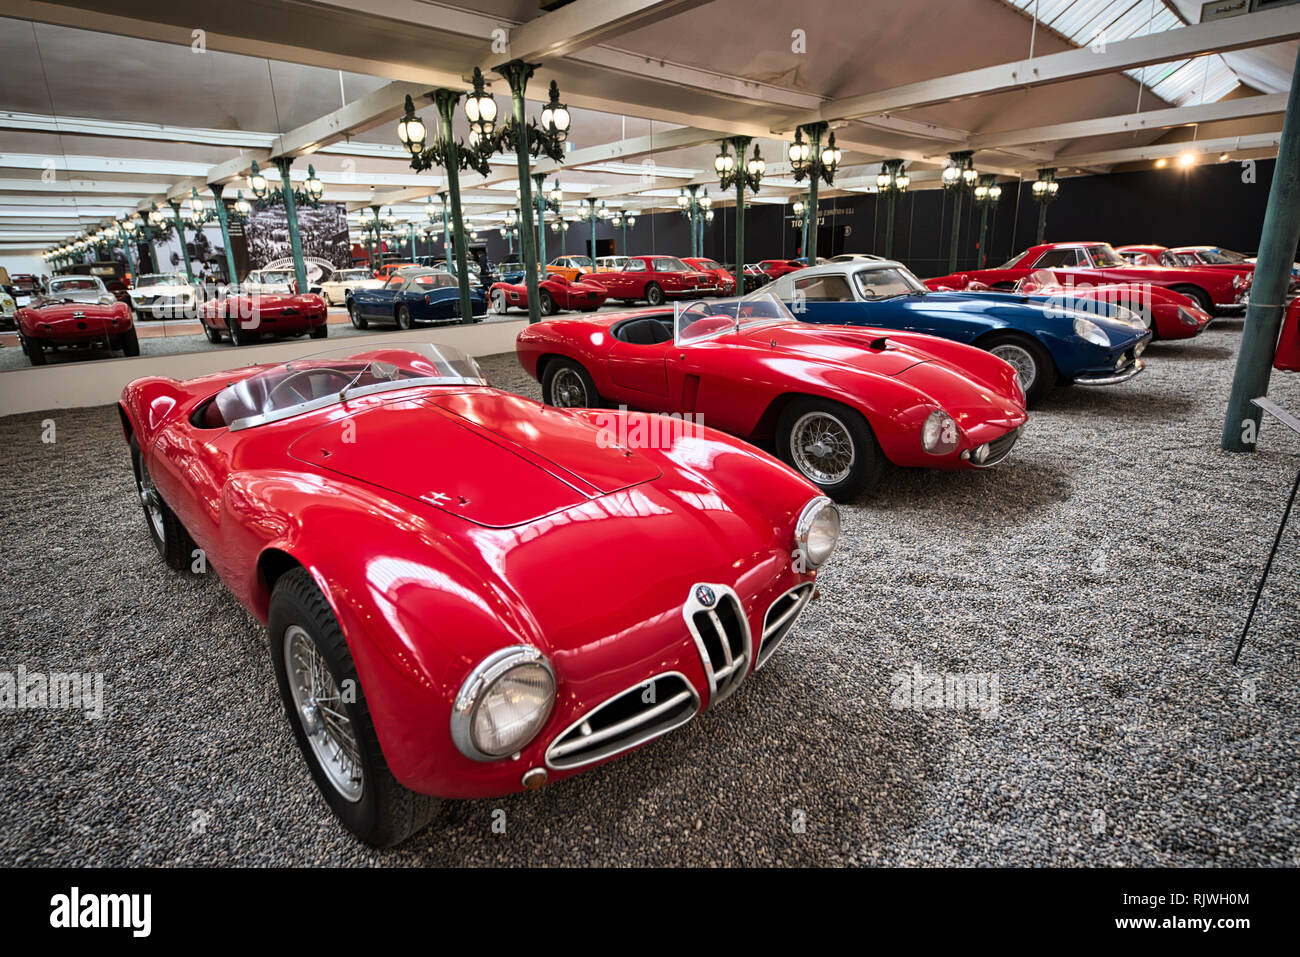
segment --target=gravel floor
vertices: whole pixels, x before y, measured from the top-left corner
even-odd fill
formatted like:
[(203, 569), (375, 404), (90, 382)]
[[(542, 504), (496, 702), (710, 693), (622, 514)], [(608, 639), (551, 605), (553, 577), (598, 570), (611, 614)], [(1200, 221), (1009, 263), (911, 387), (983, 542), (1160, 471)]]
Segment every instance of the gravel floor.
[[(822, 596), (772, 662), (719, 710), (607, 766), (533, 794), (451, 806), (444, 820), (394, 852), (373, 852), (337, 827), (294, 747), (276, 692), (262, 633), (215, 579), (168, 573), (151, 548), (133, 492), (125, 450), (112, 408), (0, 418), (0, 493), (6, 503), (0, 572), (0, 670), (104, 672), (108, 716), (93, 722), (71, 712), (0, 711), (0, 864), (996, 864), (1271, 865), (1300, 863), (1296, 762), (1300, 702), (1296, 673), (1298, 526), (1285, 537), (1266, 602), (1240, 667), (1230, 666), (1232, 648), (1297, 464), (1298, 439), (1279, 427), (1267, 427), (1259, 454), (1235, 457), (1216, 450), (1241, 325), (1238, 320), (1218, 324), (1194, 343), (1153, 346), (1148, 373), (1121, 388), (1060, 390), (1035, 416), (1021, 445), (1004, 466), (984, 473), (895, 472), (871, 497), (847, 508), (841, 550), (821, 580)], [(893, 708), (903, 674), (987, 675), (998, 682), (995, 710)], [(482, 363), (496, 385), (537, 396), (511, 355)], [(1300, 410), (1296, 377), (1277, 376), (1273, 397)], [(57, 443), (40, 442), (44, 419), (55, 419)], [(505, 810), (506, 833), (493, 831), (494, 810)]]

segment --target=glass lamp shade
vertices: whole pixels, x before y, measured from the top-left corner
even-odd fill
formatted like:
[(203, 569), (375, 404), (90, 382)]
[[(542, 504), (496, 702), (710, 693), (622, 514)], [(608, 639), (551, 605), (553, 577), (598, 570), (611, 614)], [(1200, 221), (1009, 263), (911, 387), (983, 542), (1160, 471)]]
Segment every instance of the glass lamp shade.
[(942, 179), (943, 185), (950, 187), (956, 184), (961, 174), (957, 167), (953, 166), (949, 166), (944, 168), (942, 175)]
[(610, 219), (611, 225), (617, 228), (622, 225), (622, 219), (621, 215), (616, 212), (612, 215)]
[(251, 211), (251, 203), (240, 195), (237, 199), (234, 205), (236, 212), (246, 217)]
[(1060, 186), (1059, 182), (1053, 180), (1047, 186), (1049, 195), (1054, 196), (1058, 193)]
[(988, 192), (988, 188), (982, 185), (979, 185), (974, 190), (974, 196), (976, 200), (983, 201), (987, 196)]
[(895, 184), (900, 191), (905, 191), (910, 184), (910, 177), (904, 173), (896, 177)]
[(427, 129), (417, 115), (408, 119), (404, 118), (398, 125), (398, 135), (400, 140), (413, 155), (422, 152), (427, 138)]
[(1001, 186), (993, 185), (988, 188), (988, 196), (991, 201), (995, 202), (999, 200), (1002, 192)]
[(706, 190), (704, 194), (700, 198), (699, 203), (706, 211), (711, 209), (712, 201)]
[(966, 186), (973, 186), (978, 180), (979, 174), (974, 168), (968, 168), (962, 171), (962, 178)]
[(552, 222), (550, 225), (552, 232), (557, 233), (560, 231), (560, 224), (557, 222)]
[(1034, 197), (1041, 197), (1046, 192), (1048, 184), (1043, 180), (1035, 180), (1031, 188)]
[(689, 201), (683, 189), (679, 194), (677, 198), (677, 205), (682, 209), (687, 208)]
[(805, 209), (805, 204), (800, 200), (792, 204), (792, 211), (797, 216), (802, 215)]
[(267, 188), (267, 180), (261, 173), (255, 173), (249, 176), (248, 183), (250, 188), (256, 195), (260, 196), (264, 194)]
[(626, 221), (629, 228), (635, 226), (636, 220), (635, 216), (626, 216)]
[(551, 189), (549, 196), (551, 202), (559, 205), (563, 199), (563, 192), (558, 183)]
[(749, 160), (746, 167), (747, 171), (751, 177), (761, 177), (765, 170), (765, 163), (760, 157), (754, 157)]
[(710, 209), (705, 211), (705, 221), (711, 223), (714, 218), (714, 211)]
[(876, 180), (877, 187), (880, 191), (886, 189), (890, 183), (890, 179), (887, 173), (882, 172), (877, 175)]
[(306, 191), (309, 197), (313, 200), (319, 200), (323, 194), (323, 185), (320, 179), (313, 172), (309, 176), (305, 185)]

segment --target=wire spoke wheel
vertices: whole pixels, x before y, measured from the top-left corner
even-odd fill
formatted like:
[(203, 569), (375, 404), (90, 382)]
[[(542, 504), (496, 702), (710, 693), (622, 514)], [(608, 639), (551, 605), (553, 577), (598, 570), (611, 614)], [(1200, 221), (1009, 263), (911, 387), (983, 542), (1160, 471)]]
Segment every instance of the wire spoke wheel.
[(1019, 376), (1022, 390), (1027, 394), (1037, 379), (1038, 367), (1034, 358), (1027, 349), (1022, 346), (1012, 343), (1003, 343), (995, 346), (990, 350), (991, 354), (1007, 362), (1014, 367)]
[(844, 481), (851, 473), (857, 457), (852, 436), (847, 426), (838, 418), (825, 411), (807, 412), (795, 422), (790, 434), (790, 452), (800, 471), (817, 483), (827, 486)]
[(283, 646), (288, 683), (298, 717), (317, 762), (334, 788), (348, 801), (359, 802), (364, 790), (364, 773), (357, 738), (337, 684), (315, 642), (301, 626), (291, 625), (285, 631)]
[(155, 533), (160, 540), (165, 537), (164, 521), (161, 503), (161, 499), (145, 464), (143, 456), (139, 460), (139, 473), (137, 479), (137, 489), (146, 514)]
[(551, 386), (552, 396), (552, 405), (564, 408), (582, 408), (589, 405), (585, 385), (580, 377), (573, 369), (565, 368), (560, 370), (554, 375)]

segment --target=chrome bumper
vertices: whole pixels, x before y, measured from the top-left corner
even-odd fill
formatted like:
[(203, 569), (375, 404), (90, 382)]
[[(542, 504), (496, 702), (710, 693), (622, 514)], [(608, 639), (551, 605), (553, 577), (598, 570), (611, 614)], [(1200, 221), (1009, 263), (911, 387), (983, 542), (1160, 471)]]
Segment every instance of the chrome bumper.
[(1085, 377), (1078, 377), (1074, 379), (1075, 385), (1088, 386), (1102, 386), (1118, 384), (1128, 381), (1143, 371), (1145, 364), (1141, 358), (1135, 360), (1133, 364), (1113, 374)]

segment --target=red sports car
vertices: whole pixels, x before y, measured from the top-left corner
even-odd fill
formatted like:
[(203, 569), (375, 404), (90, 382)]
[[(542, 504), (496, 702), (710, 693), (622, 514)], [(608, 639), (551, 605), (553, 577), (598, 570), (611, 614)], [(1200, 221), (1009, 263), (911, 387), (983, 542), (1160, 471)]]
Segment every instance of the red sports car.
[(324, 338), (328, 336), (327, 316), (328, 310), (323, 298), (316, 294), (237, 294), (205, 302), (198, 313), (208, 342), (219, 343), (227, 334), (235, 346), (257, 343), (263, 336), (278, 337), (294, 337), (306, 334), (313, 338)]
[(140, 348), (129, 305), (116, 301), (111, 303), (78, 301), (68, 298), (40, 298), (16, 311), (14, 319), (21, 346), (33, 366), (46, 364), (47, 351), (59, 349), (108, 349), (121, 352), (126, 356), (139, 356)]
[(804, 268), (808, 264), (799, 260), (787, 260), (775, 259), (773, 260), (765, 260), (758, 263), (758, 268), (772, 279), (778, 278), (788, 273)]
[[(1154, 245), (1121, 246), (1116, 250), (1127, 260), (1140, 264), (1156, 264), (1172, 268), (1187, 267), (1225, 271), (1239, 278), (1233, 279), (1234, 287), (1239, 290), (1248, 289), (1253, 279), (1256, 264), (1256, 260), (1229, 249), (1213, 246), (1186, 246), (1171, 248)], [(1290, 292), (1294, 294), (1300, 287), (1300, 264), (1293, 264)]]
[(736, 294), (736, 278), (720, 264), (711, 259), (694, 257), (688, 257), (681, 260), (689, 267), (710, 276), (714, 284), (716, 293), (720, 296), (731, 296)]
[[(1087, 302), (1103, 302), (1124, 307), (1139, 315), (1148, 323), (1155, 339), (1183, 339), (1198, 336), (1213, 319), (1192, 298), (1166, 288), (1140, 283), (1118, 283), (1099, 285), (1088, 283), (1076, 285), (1068, 281), (1063, 283), (1053, 270), (1036, 270), (1014, 285), (1012, 291), (1027, 296), (1047, 296), (1061, 299), (1062, 306), (1088, 308)], [(970, 281), (963, 292), (993, 291), (980, 281)]]
[(662, 305), (667, 298), (695, 297), (712, 292), (713, 280), (708, 274), (691, 268), (677, 257), (653, 255), (630, 257), (622, 270), (598, 273), (598, 282), (607, 289), (608, 298), (621, 300), (628, 303), (643, 300), (654, 306)]
[(541, 382), (545, 402), (559, 407), (597, 407), (608, 401), (651, 412), (690, 414), (721, 430), (750, 440), (774, 439), (778, 455), (829, 496), (846, 500), (874, 485), (888, 464), (953, 469), (992, 466), (1008, 455), (1026, 421), (1025, 398), (1011, 365), (981, 349), (926, 335), (860, 327), (811, 325), (797, 322), (782, 303), (771, 296), (756, 293), (747, 299), (679, 304), (674, 312), (637, 312), (587, 318), (559, 319), (525, 328), (517, 337), (517, 356), (526, 371)]
[(1132, 265), (1107, 243), (1070, 242), (1037, 245), (997, 268), (971, 271), (925, 280), (925, 284), (933, 289), (942, 288), (965, 289), (972, 280), (982, 282), (995, 290), (1009, 290), (1018, 281), (1037, 269), (1051, 269), (1059, 278), (1072, 280), (1074, 284), (1145, 283), (1171, 289), (1193, 299), (1204, 312), (1212, 314), (1215, 309), (1240, 307), (1243, 288), (1230, 273), (1191, 267), (1145, 267)]
[[(141, 378), (125, 388), (119, 408), (149, 535), (169, 567), (188, 570), (197, 547), (239, 602), (269, 628), (271, 661), (293, 732), (323, 796), (347, 827), (370, 844), (392, 845), (429, 823), (441, 798), (493, 797), (565, 778), (670, 732), (729, 696), (773, 654), (813, 595), (817, 570), (835, 549), (840, 517), (830, 500), (771, 458), (721, 433), (638, 413), (555, 409), (488, 386), (473, 361), (444, 346), (419, 345), (349, 354), (344, 350), (277, 365), (249, 367), (189, 380)], [(582, 566), (580, 587), (561, 587), (575, 561)], [(631, 442), (650, 428), (657, 440)]]
[[(593, 311), (601, 306), (608, 296), (605, 287), (595, 280), (571, 281), (559, 274), (552, 274), (539, 279), (539, 313), (543, 316), (550, 316), (561, 310)], [(527, 283), (516, 284), (497, 282), (490, 287), (489, 298), (493, 311), (503, 315), (511, 307), (528, 310)]]

